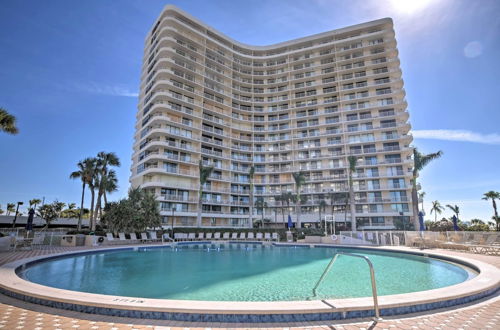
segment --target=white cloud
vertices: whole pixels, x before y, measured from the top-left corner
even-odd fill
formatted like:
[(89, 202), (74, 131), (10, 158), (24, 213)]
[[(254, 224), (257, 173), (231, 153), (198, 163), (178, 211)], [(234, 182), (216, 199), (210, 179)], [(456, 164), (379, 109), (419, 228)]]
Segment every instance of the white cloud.
[(93, 82), (89, 82), (91, 83), (85, 84), (78, 83), (74, 85), (78, 89), (85, 92), (97, 94), (113, 96), (134, 97), (138, 97), (139, 94), (136, 92), (134, 92), (127, 88), (123, 86), (119, 85), (109, 85), (101, 84)]
[(457, 130), (440, 129), (436, 130), (413, 130), (412, 133), (415, 138), (420, 139), (431, 139), (452, 141), (469, 142), (487, 144), (500, 145), (500, 134), (495, 133), (489, 134), (485, 134), (464, 130)]
[(471, 41), (473, 42), (469, 42), (464, 48), (464, 55), (468, 58), (473, 58), (477, 57), (481, 55), (483, 50), (482, 48), (482, 44), (478, 41)]

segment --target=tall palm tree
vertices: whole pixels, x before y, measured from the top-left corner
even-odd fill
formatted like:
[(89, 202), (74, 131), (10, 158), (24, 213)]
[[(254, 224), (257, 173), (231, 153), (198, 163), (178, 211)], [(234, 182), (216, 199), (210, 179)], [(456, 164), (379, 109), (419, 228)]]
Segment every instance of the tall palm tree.
[(29, 201), (29, 207), (34, 209), (35, 210), (37, 205), (41, 203), (42, 201), (39, 199), (35, 199), (37, 198), (30, 200)]
[(430, 211), (431, 215), (434, 211), (435, 217), (435, 222), (437, 222), (437, 215), (442, 213), (442, 212), (445, 208), (441, 205), (439, 201), (438, 202), (437, 200), (432, 202), (432, 207)]
[(18, 129), (16, 126), (16, 119), (13, 115), (8, 113), (6, 109), (0, 108), (0, 131), (2, 131), (11, 134), (16, 134), (18, 133)]
[(414, 162), (412, 182), (412, 203), (414, 223), (415, 228), (418, 228), (418, 219), (419, 207), (418, 202), (417, 179), (420, 171), (433, 160), (441, 157), (443, 153), (441, 150), (435, 153), (425, 154), (420, 153), (417, 148), (413, 148), (413, 160)]
[(254, 184), (253, 182), (255, 170), (254, 165), (250, 166), (249, 175), (250, 192), (249, 197), (249, 208), (250, 214), (249, 227), (252, 228), (253, 226), (253, 218), (254, 198)]
[(447, 204), (446, 207), (450, 209), (455, 215), (458, 220), (459, 216), (460, 210), (458, 205), (453, 205)]
[(301, 218), (300, 220), (301, 212), (301, 200), (302, 202), (300, 190), (302, 186), (305, 184), (306, 180), (305, 173), (301, 171), (297, 172), (293, 172), (292, 175), (295, 183), (296, 197), (296, 206), (297, 224), (297, 228), (301, 228)]
[(110, 152), (108, 153), (103, 151), (98, 153), (97, 158), (97, 165), (98, 183), (99, 181), (96, 208), (94, 214), (94, 221), (99, 213), (102, 217), (102, 206), (101, 199), (105, 192), (106, 178), (109, 172), (109, 167), (112, 166), (120, 167), (120, 160), (114, 152)]
[[(201, 227), (202, 223), (201, 212), (202, 214), (202, 201), (203, 187), (208, 180), (208, 179), (212, 172), (214, 168), (213, 166), (206, 167), (202, 165), (202, 161), (200, 158), (199, 163), (199, 185), (198, 204), (197, 225), (197, 227)], [(254, 225), (251, 222), (250, 225)]]
[[(325, 211), (326, 209), (327, 204), (325, 200), (324, 199), (320, 199), (318, 204), (319, 210), (319, 222), (321, 227), (322, 225), (322, 211)], [(326, 227), (326, 220), (325, 222), (325, 229)]]
[(264, 221), (264, 212), (268, 205), (262, 197), (260, 197), (256, 200), (255, 204), (256, 208), (262, 212), (261, 214), (262, 218), (262, 224)]
[(496, 223), (496, 231), (500, 231), (500, 219), (498, 215), (496, 200), (500, 200), (500, 192), (494, 191), (490, 191), (486, 193), (485, 192), (482, 198), (484, 200), (490, 200), (491, 198), (493, 208), (494, 210), (494, 219)]
[(9, 216), (11, 212), (15, 212), (15, 204), (13, 203), (7, 203), (6, 209), (7, 213), (6, 215)]
[(348, 166), (349, 164), (348, 173), (348, 188), (349, 186), (348, 194), (348, 198), (346, 198), (345, 213), (345, 220), (347, 223), (347, 204), (351, 205), (350, 206), (351, 224), (351, 230), (355, 232), (356, 230), (355, 207), (355, 203), (353, 185), (353, 180), (352, 175), (356, 170), (357, 162), (357, 158), (352, 155), (348, 157)]
[(424, 212), (425, 212), (424, 207), (424, 198), (426, 195), (427, 194), (423, 191), (418, 193), (418, 200), (421, 201), (421, 207)]
[(104, 205), (105, 207), (108, 203), (107, 202), (107, 195), (108, 193), (112, 193), (118, 190), (118, 180), (116, 176), (116, 172), (114, 170), (110, 170), (104, 179), (105, 180), (104, 185), (104, 191), (103, 195)]
[[(79, 178), (82, 183), (82, 191), (80, 211), (79, 213), (78, 220), (77, 230), (81, 230), (81, 223), (83, 208), (85, 192), (86, 185), (91, 186), (93, 185), (93, 181), (96, 171), (96, 164), (97, 160), (94, 158), (87, 158), (77, 163), (78, 170), (71, 173), (70, 176), (71, 179), (75, 179)], [(92, 203), (91, 210), (93, 210), (93, 196), (92, 199)], [(92, 194), (94, 194), (92, 188), (91, 190)]]

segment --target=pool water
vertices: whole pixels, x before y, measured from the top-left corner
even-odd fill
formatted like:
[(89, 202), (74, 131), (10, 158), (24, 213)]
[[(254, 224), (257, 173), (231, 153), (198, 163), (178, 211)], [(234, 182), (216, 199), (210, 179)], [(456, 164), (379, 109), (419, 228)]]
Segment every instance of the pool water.
[[(476, 275), (458, 265), (441, 260), (407, 254), (359, 249), (268, 246), (253, 244), (228, 244), (224, 245), (202, 244), (190, 244), (171, 247), (100, 252), (92, 254), (75, 255), (42, 261), (28, 267), (20, 272), (20, 276), (30, 281), (51, 287), (92, 293), (147, 298), (219, 301), (259, 301), (304, 300), (312, 296), (312, 289), (336, 251), (366, 255), (374, 264), (378, 294), (387, 295), (414, 292), (439, 288), (463, 282)], [(363, 259), (340, 255), (318, 291), (317, 299), (372, 296), (368, 264)]]

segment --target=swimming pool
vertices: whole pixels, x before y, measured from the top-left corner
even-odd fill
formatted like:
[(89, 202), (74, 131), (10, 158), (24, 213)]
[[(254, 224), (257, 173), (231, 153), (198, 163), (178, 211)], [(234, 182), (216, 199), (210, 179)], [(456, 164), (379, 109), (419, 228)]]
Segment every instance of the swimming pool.
[[(460, 283), (474, 277), (476, 273), (462, 266), (447, 261), (426, 257), (393, 252), (340, 248), (336, 249), (316, 247), (278, 246), (255, 244), (188, 244), (159, 248), (140, 248), (122, 251), (107, 251), (91, 254), (62, 257), (36, 263), (19, 272), (20, 276), (28, 281), (55, 288), (108, 295), (164, 299), (219, 301), (280, 301), (305, 300), (312, 296), (312, 289), (335, 252), (349, 252), (366, 256), (373, 262), (379, 295), (391, 295), (436, 289)], [(372, 297), (369, 269), (364, 260), (341, 255), (318, 290), (317, 299)]]

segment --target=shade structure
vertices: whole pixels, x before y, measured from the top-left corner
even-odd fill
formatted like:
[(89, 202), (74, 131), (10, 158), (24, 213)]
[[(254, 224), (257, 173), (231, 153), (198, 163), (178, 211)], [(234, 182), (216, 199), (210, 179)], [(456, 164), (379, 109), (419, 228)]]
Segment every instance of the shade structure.
[(290, 215), (288, 215), (288, 225), (287, 225), (289, 229), (293, 227), (293, 223)]
[(420, 231), (425, 231), (424, 216), (425, 215), (421, 212), (418, 213), (419, 223)]
[(458, 223), (458, 219), (454, 214), (452, 217), (453, 227), (454, 231), (459, 231)]
[(31, 231), (33, 229), (33, 225), (34, 215), (35, 211), (31, 208), (28, 213), (28, 217), (26, 225), (26, 229), (27, 231)]

